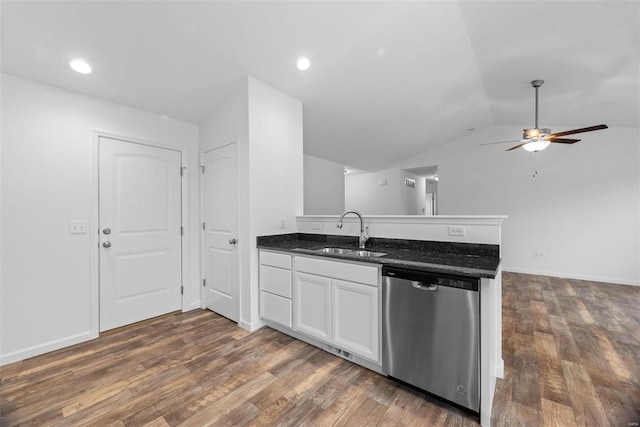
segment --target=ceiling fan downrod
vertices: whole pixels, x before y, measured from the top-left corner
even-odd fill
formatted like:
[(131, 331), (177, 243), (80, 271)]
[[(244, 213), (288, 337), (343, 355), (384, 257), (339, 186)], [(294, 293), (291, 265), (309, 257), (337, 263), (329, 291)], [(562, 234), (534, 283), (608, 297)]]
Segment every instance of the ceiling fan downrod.
[(540, 86), (544, 83), (544, 80), (534, 80), (530, 83), (535, 89), (535, 129), (539, 129), (538, 124), (538, 90)]

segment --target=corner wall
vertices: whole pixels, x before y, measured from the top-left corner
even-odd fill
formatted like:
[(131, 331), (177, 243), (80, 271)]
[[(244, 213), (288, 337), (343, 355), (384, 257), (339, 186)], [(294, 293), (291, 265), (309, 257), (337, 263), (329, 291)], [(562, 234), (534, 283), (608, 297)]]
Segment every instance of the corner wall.
[[(98, 335), (97, 290), (97, 251), (92, 243), (98, 226), (94, 221), (97, 216), (95, 195), (95, 151), (96, 131), (144, 141), (181, 150), (187, 171), (183, 209), (185, 230), (183, 278), (185, 290), (183, 309), (199, 307), (198, 212), (198, 130), (197, 126), (3, 74), (2, 78), (2, 151), (1, 182), (2, 210), (0, 314), (0, 363), (5, 364), (90, 339)], [(70, 235), (68, 223), (72, 220), (87, 220), (90, 233)]]
[(344, 165), (305, 154), (304, 157), (304, 213), (307, 215), (339, 214), (345, 211), (345, 182)]
[(248, 81), (249, 93), (249, 155), (250, 184), (249, 182), (251, 228), (249, 245), (251, 250), (249, 298), (242, 298), (242, 327), (252, 330), (262, 325), (259, 315), (258, 254), (255, 236), (296, 232), (296, 216), (303, 214), (303, 117), (302, 102), (255, 78), (249, 77)]
[(239, 212), (238, 233), (240, 300), (240, 326), (248, 330), (253, 330), (261, 326), (258, 309), (259, 290), (258, 285), (258, 253), (256, 245), (256, 235), (290, 233), (296, 231), (295, 216), (302, 214), (303, 204), (302, 102), (252, 77), (248, 77), (223, 107), (211, 114), (201, 126), (200, 133), (201, 148), (203, 152), (236, 141), (238, 145), (238, 180)]

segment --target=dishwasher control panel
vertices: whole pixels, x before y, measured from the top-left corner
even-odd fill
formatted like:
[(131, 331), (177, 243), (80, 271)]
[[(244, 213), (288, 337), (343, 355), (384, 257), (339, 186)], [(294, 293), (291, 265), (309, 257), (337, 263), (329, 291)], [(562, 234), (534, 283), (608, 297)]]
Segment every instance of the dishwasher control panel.
[(464, 278), (439, 274), (435, 274), (422, 271), (407, 269), (403, 268), (383, 266), (382, 272), (382, 276), (391, 277), (398, 279), (406, 280), (417, 283), (415, 287), (422, 287), (426, 288), (436, 286), (442, 286), (474, 291), (478, 291), (478, 279), (470, 278)]

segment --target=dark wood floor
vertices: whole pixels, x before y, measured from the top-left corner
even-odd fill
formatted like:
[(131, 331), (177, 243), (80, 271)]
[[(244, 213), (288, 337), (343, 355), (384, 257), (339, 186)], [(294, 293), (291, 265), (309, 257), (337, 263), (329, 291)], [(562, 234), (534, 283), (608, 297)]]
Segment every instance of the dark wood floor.
[[(0, 425), (4, 426), (23, 425), (97, 426), (314, 425), (350, 425), (477, 426), (478, 419), (377, 374), (267, 328), (248, 334), (226, 319), (207, 311), (199, 310), (183, 313), (174, 313), (105, 333), (98, 339), (1, 368)], [(632, 426), (640, 420), (640, 288), (517, 274), (503, 274), (503, 355), (505, 362), (505, 380), (499, 380), (494, 403), (492, 426)]]

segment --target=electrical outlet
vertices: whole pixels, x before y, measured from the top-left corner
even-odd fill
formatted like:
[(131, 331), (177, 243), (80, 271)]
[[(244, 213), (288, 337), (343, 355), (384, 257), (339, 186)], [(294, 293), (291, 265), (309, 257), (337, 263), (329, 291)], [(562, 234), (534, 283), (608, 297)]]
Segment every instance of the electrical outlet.
[(540, 252), (538, 251), (533, 251), (533, 257), (537, 259), (540, 258)]
[(313, 222), (312, 225), (312, 229), (315, 230), (321, 230), (322, 226), (321, 228), (321, 223), (319, 222)]
[(465, 236), (465, 232), (466, 232), (465, 226), (449, 226), (448, 230), (448, 234), (451, 236)]
[(547, 254), (546, 251), (542, 250), (540, 252), (540, 259), (542, 259), (546, 258)]
[(88, 222), (86, 221), (69, 221), (69, 234), (84, 234), (88, 233)]

